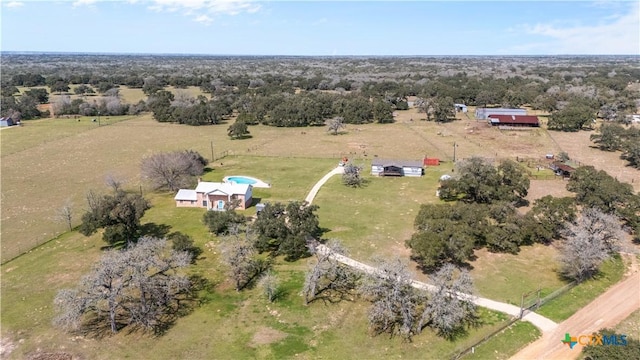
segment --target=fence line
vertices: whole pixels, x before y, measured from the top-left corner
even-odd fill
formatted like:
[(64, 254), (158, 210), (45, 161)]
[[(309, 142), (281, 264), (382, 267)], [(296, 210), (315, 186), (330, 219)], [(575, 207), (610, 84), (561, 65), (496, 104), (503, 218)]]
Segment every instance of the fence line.
[(526, 309), (527, 311), (521, 311), (521, 316), (512, 318), (509, 322), (485, 336), (470, 346), (454, 355), (451, 359), (457, 360), (469, 353), (474, 352), (476, 347), (484, 343), (516, 322), (522, 319), (523, 316), (529, 311), (535, 311), (550, 301), (566, 293), (577, 285), (577, 282), (573, 281), (547, 295), (540, 299), (534, 299), (528, 304), (523, 307), (523, 310)]
[(516, 322), (521, 319), (518, 317), (514, 317), (506, 323), (474, 343), (463, 350), (452, 356), (452, 359), (455, 360), (459, 359), (465, 355), (469, 353), (475, 352), (475, 348), (480, 345), (484, 343), (490, 339), (494, 336), (503, 331), (507, 328), (511, 326)]

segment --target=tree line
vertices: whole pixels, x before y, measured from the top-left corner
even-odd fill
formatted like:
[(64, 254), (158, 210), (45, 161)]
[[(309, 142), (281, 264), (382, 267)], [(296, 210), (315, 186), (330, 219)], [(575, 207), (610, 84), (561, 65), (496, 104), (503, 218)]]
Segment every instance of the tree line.
[(414, 221), (415, 232), (406, 243), (412, 252), (412, 257), (425, 271), (433, 272), (448, 262), (462, 266), (472, 259), (474, 250), (485, 247), (494, 252), (518, 253), (520, 247), (537, 243), (549, 244), (558, 240), (562, 245), (562, 272), (567, 278), (583, 280), (594, 275), (602, 261), (617, 252), (623, 231), (635, 234), (636, 241), (640, 241), (640, 195), (634, 194), (630, 185), (618, 181), (603, 171), (598, 171), (589, 166), (578, 168), (567, 184), (567, 189), (576, 194), (575, 198), (546, 196), (535, 201), (531, 209), (523, 215), (515, 207), (523, 201), (530, 183), (516, 163), (505, 162), (495, 167), (489, 162), (477, 158), (473, 158), (460, 163), (456, 168), (457, 175), (454, 179), (441, 181), (440, 197), (454, 204), (427, 204), (422, 206)]
[[(450, 118), (449, 105), (454, 102), (468, 105), (518, 107), (526, 104), (535, 109), (551, 113), (549, 128), (564, 131), (576, 131), (590, 126), (593, 119), (600, 118), (610, 121), (625, 122), (626, 115), (637, 111), (638, 92), (631, 84), (640, 81), (640, 72), (623, 59), (589, 58), (554, 59), (546, 62), (540, 59), (488, 58), (466, 59), (445, 59), (417, 58), (412, 59), (348, 58), (332, 61), (319, 58), (300, 59), (238, 58), (231, 62), (228, 58), (116, 57), (103, 56), (83, 57), (80, 61), (72, 56), (42, 57), (44, 66), (33, 66), (27, 57), (11, 54), (6, 61), (0, 81), (4, 103), (10, 104), (10, 97), (15, 97), (13, 105), (2, 109), (25, 113), (24, 119), (40, 116), (25, 110), (28, 100), (20, 107), (17, 86), (48, 86), (52, 93), (67, 93), (72, 83), (83, 94), (96, 90), (102, 94), (121, 85), (141, 89), (148, 97), (171, 86), (179, 88), (190, 86), (200, 87), (217, 104), (209, 104), (217, 114), (209, 114), (206, 107), (195, 104), (180, 107), (190, 109), (184, 113), (158, 112), (158, 120), (200, 124), (215, 123), (229, 112), (228, 105), (243, 117), (245, 124), (260, 123), (276, 126), (311, 126), (333, 116), (343, 116), (346, 123), (381, 122), (390, 121), (388, 110), (404, 110), (408, 96), (417, 96), (427, 101), (425, 114), (438, 120)], [(331, 106), (317, 96), (290, 97), (304, 93), (317, 92), (350, 93), (359, 99), (345, 99), (346, 104)], [(162, 59), (171, 69), (157, 64)]]

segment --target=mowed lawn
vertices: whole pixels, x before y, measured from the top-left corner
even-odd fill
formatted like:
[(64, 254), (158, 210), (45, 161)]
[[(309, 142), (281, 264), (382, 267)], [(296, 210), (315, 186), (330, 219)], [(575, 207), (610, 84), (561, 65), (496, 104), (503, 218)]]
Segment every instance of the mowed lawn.
[(319, 206), (320, 227), (332, 230), (323, 235), (327, 238), (335, 238), (341, 240), (354, 258), (369, 264), (376, 256), (408, 258), (411, 251), (405, 247), (405, 241), (412, 236), (414, 220), (422, 204), (440, 202), (436, 195), (439, 177), (443, 174), (451, 172), (451, 163), (443, 163), (439, 166), (425, 168), (425, 177), (380, 177), (368, 175), (371, 166), (366, 161), (363, 172), (366, 183), (362, 188), (351, 188), (344, 185), (340, 176), (334, 176), (319, 192), (314, 203)]

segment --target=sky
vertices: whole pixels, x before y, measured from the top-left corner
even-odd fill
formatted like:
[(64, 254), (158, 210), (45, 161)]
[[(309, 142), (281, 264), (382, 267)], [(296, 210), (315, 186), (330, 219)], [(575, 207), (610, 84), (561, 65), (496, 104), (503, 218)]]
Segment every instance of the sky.
[(408, 56), (418, 55), (640, 55), (640, 1), (383, 1), (263, 1), (241, 0), (103, 0), (31, 1), (0, 0), (0, 50), (8, 51), (241, 55), (305, 55), (309, 56), (388, 55)]

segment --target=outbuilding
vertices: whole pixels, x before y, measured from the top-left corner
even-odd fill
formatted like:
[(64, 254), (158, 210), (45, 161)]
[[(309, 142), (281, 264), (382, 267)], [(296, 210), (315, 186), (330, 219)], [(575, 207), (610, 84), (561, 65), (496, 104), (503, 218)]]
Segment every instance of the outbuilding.
[(527, 115), (526, 109), (514, 108), (513, 109), (509, 108), (476, 108), (475, 115), (476, 119), (481, 120), (485, 120), (491, 115)]
[(495, 126), (525, 127), (539, 127), (540, 123), (537, 116), (525, 115), (498, 115), (492, 114), (488, 117), (490, 125)]
[(466, 105), (464, 104), (456, 104), (458, 103), (454, 104), (454, 105), (456, 112), (468, 113), (467, 112), (468, 110)]
[(383, 176), (406, 176), (419, 177), (423, 175), (423, 162), (419, 160), (415, 161), (411, 160), (398, 160), (376, 159), (372, 161), (371, 172), (372, 175)]
[(1, 118), (0, 119), (0, 127), (5, 127), (14, 126), (15, 124), (15, 123), (12, 118), (8, 117), (3, 117)]

